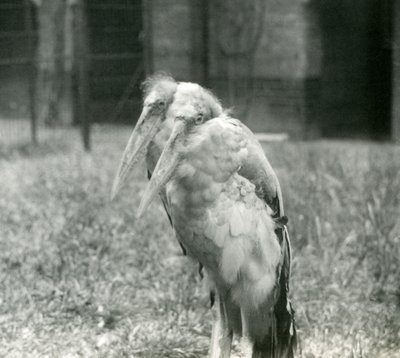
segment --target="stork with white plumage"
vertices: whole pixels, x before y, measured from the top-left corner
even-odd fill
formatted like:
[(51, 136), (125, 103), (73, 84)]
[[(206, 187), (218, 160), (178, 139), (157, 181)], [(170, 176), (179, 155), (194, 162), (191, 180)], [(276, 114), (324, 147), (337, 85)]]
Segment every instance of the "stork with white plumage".
[(206, 120), (216, 117), (222, 114), (223, 110), (219, 101), (213, 94), (196, 83), (186, 82), (177, 82), (171, 77), (160, 73), (150, 77), (143, 83), (144, 99), (142, 112), (130, 137), (122, 158), (118, 171), (113, 184), (111, 197), (114, 198), (125, 182), (132, 167), (145, 158), (148, 172), (150, 177), (171, 133), (174, 120), (181, 107), (190, 102), (195, 106), (197, 115), (201, 115)]
[[(182, 107), (190, 102), (194, 107), (197, 115), (207, 120), (221, 115), (223, 111), (220, 102), (210, 91), (195, 83), (187, 82), (178, 82), (168, 75), (161, 74), (157, 74), (149, 77), (143, 84), (144, 99), (142, 112), (130, 137), (122, 158), (117, 174), (114, 181), (111, 196), (112, 199), (116, 196), (127, 179), (129, 173), (136, 163), (140, 162), (145, 158), (146, 162), (148, 178), (150, 178), (158, 160), (171, 133), (175, 117)], [(160, 196), (169, 220), (172, 225), (167, 202), (164, 190), (160, 190)], [(180, 245), (185, 255), (186, 251), (181, 242)]]
[[(213, 111), (207, 110), (207, 105), (199, 106), (198, 96), (188, 95), (178, 95), (176, 89), (165, 115), (165, 119), (154, 126), (151, 120), (144, 120), (141, 128), (136, 126), (126, 150), (114, 187), (114, 194), (118, 191), (129, 170), (148, 149), (147, 159), (148, 167), (154, 168), (155, 161), (165, 144), (166, 146), (154, 172), (139, 211), (143, 211), (158, 192), (162, 193), (168, 208), (177, 238), (194, 258), (204, 265), (217, 290), (219, 315), (214, 324), (210, 353), (212, 357), (229, 357), (233, 332), (248, 337), (252, 343), (253, 357), (292, 357), (296, 339), (292, 306), (288, 298), (290, 269), (290, 245), (283, 215), (282, 197), (278, 180), (255, 137), (241, 122), (224, 116), (210, 120)], [(210, 108), (219, 103), (211, 96), (205, 102), (211, 101)], [(173, 126), (173, 133), (166, 144), (166, 140)]]

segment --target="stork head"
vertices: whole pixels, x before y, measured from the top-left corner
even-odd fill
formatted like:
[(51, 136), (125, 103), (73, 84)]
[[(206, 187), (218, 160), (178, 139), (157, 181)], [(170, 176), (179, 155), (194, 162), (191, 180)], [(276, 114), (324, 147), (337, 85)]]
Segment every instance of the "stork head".
[(173, 100), (169, 107), (167, 114), (167, 118), (173, 122), (174, 119), (178, 117), (188, 117), (186, 118), (202, 117), (204, 121), (217, 117), (223, 112), (223, 110), (219, 100), (214, 96), (212, 92), (195, 83), (187, 82), (180, 82), (174, 95)]
[(159, 130), (162, 123), (166, 117), (166, 112), (173, 99), (176, 90), (178, 85), (176, 81), (170, 77), (160, 74), (149, 77), (143, 84), (144, 97), (143, 110), (131, 135), (122, 157), (118, 171), (114, 181), (111, 196), (112, 200), (118, 192), (127, 178), (130, 171), (136, 163), (141, 161), (145, 157), (147, 150), (149, 144)]
[(175, 118), (184, 118), (188, 120), (187, 125), (190, 125), (194, 119), (199, 118), (203, 121), (219, 116), (223, 110), (219, 100), (209, 91), (197, 84), (188, 82), (183, 82), (177, 83), (172, 78), (162, 75), (157, 75), (149, 78), (145, 83), (144, 88), (145, 98), (142, 113), (135, 127), (124, 152), (118, 172), (114, 181), (111, 198), (115, 197), (134, 165), (143, 159), (147, 153), (147, 149), (150, 143), (160, 129), (161, 123), (165, 122), (168, 128), (172, 128)]

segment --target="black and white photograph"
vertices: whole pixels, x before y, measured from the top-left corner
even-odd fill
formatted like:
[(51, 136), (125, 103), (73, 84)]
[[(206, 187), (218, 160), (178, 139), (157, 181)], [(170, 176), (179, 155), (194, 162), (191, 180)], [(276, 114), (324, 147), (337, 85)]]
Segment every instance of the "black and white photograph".
[(0, 358), (400, 358), (400, 0), (0, 0)]

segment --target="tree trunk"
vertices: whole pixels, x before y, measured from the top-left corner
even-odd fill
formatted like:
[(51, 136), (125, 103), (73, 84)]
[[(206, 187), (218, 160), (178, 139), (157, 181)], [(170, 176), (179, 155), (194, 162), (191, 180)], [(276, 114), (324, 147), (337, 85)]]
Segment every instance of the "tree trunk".
[(87, 12), (85, 0), (76, 0), (74, 31), (75, 35), (74, 42), (75, 64), (74, 89), (73, 93), (74, 101), (74, 111), (75, 123), (80, 123), (83, 142), (85, 150), (89, 151), (91, 147), (90, 136), (90, 120), (89, 101), (90, 97), (89, 88), (89, 77), (88, 79), (89, 69), (90, 52), (89, 45), (89, 32), (87, 20)]
[(72, 124), (72, 95), (71, 86), (72, 64), (73, 52), (72, 9), (73, 1), (63, 0), (42, 0), (38, 5), (38, 36), (37, 59), (38, 71), (36, 89), (37, 97), (37, 116), (39, 123), (50, 125)]

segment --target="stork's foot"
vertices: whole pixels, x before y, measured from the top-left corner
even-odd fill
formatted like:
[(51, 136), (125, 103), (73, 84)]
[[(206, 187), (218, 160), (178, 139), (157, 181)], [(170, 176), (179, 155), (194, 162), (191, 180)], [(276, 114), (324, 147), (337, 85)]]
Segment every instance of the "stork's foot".
[(230, 358), (231, 347), (232, 341), (232, 332), (228, 332), (225, 328), (223, 323), (220, 321), (215, 321), (213, 326), (212, 333), (210, 351), (210, 358)]
[(240, 341), (240, 350), (242, 354), (241, 357), (243, 357), (247, 358), (252, 357), (253, 349), (253, 345), (251, 341), (248, 337), (242, 337)]

